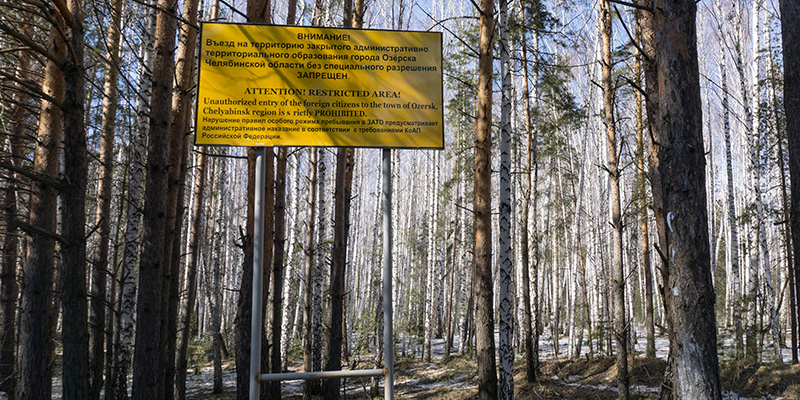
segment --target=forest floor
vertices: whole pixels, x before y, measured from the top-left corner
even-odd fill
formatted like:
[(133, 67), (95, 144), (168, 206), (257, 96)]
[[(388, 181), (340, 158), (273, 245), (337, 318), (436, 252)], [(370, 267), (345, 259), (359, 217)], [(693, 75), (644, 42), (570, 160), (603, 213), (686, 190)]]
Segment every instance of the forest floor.
[[(604, 357), (569, 359), (565, 356), (568, 352), (567, 342), (559, 343), (561, 357), (554, 357), (552, 341), (542, 340), (540, 348), (540, 373), (535, 384), (526, 382), (524, 357), (518, 355), (514, 367), (514, 397), (519, 400), (616, 400), (617, 390), (615, 381), (616, 367), (614, 358)], [(398, 346), (395, 367), (395, 399), (419, 399), (464, 400), (477, 398), (477, 366), (473, 356), (444, 356), (443, 339), (433, 339), (433, 362), (422, 362), (417, 346), (411, 344)], [(724, 344), (721, 351), (720, 374), (724, 400), (800, 400), (800, 364), (790, 366), (788, 349), (784, 349), (784, 363), (774, 363), (765, 358), (765, 362), (748, 364), (731, 360), (727, 355), (730, 346)], [(657, 358), (629, 357), (631, 399), (658, 399), (664, 374), (667, 342), (662, 338), (656, 338)], [(211, 362), (201, 362), (191, 366), (187, 374), (187, 395), (190, 400), (235, 400), (235, 364), (232, 359), (223, 364), (224, 393), (212, 395), (213, 369)], [(344, 399), (369, 399), (370, 378), (343, 380)], [(282, 383), (282, 398), (296, 400), (302, 399), (302, 381), (288, 381)], [(61, 399), (60, 362), (56, 362), (53, 383), (53, 400)], [(352, 368), (373, 368), (373, 361), (365, 359)], [(298, 370), (303, 367), (296, 363), (288, 369)], [(644, 349), (643, 343), (637, 343), (637, 349)]]
[[(542, 360), (539, 380), (533, 384), (526, 382), (524, 359), (518, 359), (514, 367), (515, 399), (573, 400), (590, 399), (600, 400), (615, 399), (617, 391), (615, 384), (616, 366), (613, 358), (597, 358), (593, 360), (583, 358), (575, 360)], [(442, 358), (430, 363), (415, 359), (402, 359), (396, 362), (395, 393), (397, 399), (431, 399), (454, 400), (477, 398), (477, 378), (475, 360), (459, 356)], [(721, 374), (724, 399), (771, 399), (800, 400), (800, 365), (735, 365), (723, 362)], [(631, 368), (630, 384), (632, 399), (658, 399), (665, 362), (657, 358), (630, 358)], [(227, 363), (224, 372), (225, 394), (211, 395), (211, 369), (209, 365), (198, 366), (189, 377), (189, 398), (194, 399), (230, 400), (235, 398), (235, 376), (232, 363)], [(345, 399), (369, 399), (369, 379), (348, 379), (344, 384)], [(283, 382), (283, 399), (301, 399), (301, 382)]]

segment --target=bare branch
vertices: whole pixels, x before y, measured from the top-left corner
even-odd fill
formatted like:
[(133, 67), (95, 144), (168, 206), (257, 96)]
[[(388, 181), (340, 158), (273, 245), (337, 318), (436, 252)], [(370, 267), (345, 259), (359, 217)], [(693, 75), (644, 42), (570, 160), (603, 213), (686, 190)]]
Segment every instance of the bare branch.
[(29, 234), (34, 235), (38, 235), (53, 239), (59, 242), (65, 246), (69, 246), (69, 242), (61, 236), (56, 233), (50, 231), (39, 227), (34, 226), (22, 221), (15, 220), (13, 224), (23, 231)]
[(607, 0), (611, 3), (613, 3), (638, 9), (650, 12), (654, 12), (653, 8), (637, 4), (624, 1), (620, 0)]
[(0, 22), (0, 31), (2, 31), (29, 47), (32, 50), (43, 55), (53, 62), (58, 63), (60, 62), (53, 54), (39, 44), (2, 22)]
[[(631, 42), (636, 47), (639, 52), (639, 54), (643, 56), (646, 61), (651, 61), (651, 59), (644, 51), (639, 44), (632, 35), (628, 27), (623, 18), (619, 18), (620, 21), (625, 31)], [(614, 8), (618, 15), (621, 14), (618, 8), (615, 5)]]
[(62, 180), (48, 175), (25, 168), (21, 168), (5, 162), (0, 162), (0, 167), (16, 173), (43, 184), (54, 188), (60, 190), (64, 184)]

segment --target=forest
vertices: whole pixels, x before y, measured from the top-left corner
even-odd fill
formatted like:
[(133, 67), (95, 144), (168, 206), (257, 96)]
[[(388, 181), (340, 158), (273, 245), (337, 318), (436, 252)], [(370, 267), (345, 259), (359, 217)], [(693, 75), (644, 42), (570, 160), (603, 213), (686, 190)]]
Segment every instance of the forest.
[[(261, 327), (260, 373), (384, 368), (383, 260), (391, 259), (394, 397), (412, 399), (680, 399), (797, 398), (800, 394), (798, 351), (800, 272), (800, 2), (795, 0), (234, 0), (0, 0), (0, 399), (251, 399), (251, 323)], [(203, 22), (215, 22), (442, 32), (444, 148), (430, 150), (329, 147), (238, 147), (195, 145), (199, 35)], [(260, 398), (353, 399), (385, 397), (384, 377), (260, 383)], [(264, 293), (254, 299), (254, 256)], [(256, 153), (263, 154), (264, 180), (256, 180)], [(256, 185), (267, 193), (256, 210)], [(256, 214), (263, 215), (263, 229), (254, 229)]]

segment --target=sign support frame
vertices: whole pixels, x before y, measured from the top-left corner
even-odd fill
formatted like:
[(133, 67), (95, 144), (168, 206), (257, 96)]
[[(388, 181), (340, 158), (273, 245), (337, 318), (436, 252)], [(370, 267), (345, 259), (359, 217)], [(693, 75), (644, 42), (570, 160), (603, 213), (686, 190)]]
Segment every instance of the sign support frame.
[(382, 202), (383, 258), (383, 280), (382, 284), (384, 323), (384, 369), (325, 371), (294, 373), (275, 373), (261, 374), (262, 299), (263, 291), (264, 223), (264, 207), (266, 171), (265, 160), (266, 151), (271, 151), (271, 147), (259, 147), (256, 152), (255, 207), (254, 223), (253, 270), (251, 324), (250, 368), (249, 400), (258, 400), (260, 396), (260, 383), (269, 381), (321, 379), (349, 377), (357, 377), (384, 376), (384, 400), (394, 400), (394, 362), (392, 273), (393, 269), (392, 206), (392, 172), (391, 149), (387, 148), (382, 149)]

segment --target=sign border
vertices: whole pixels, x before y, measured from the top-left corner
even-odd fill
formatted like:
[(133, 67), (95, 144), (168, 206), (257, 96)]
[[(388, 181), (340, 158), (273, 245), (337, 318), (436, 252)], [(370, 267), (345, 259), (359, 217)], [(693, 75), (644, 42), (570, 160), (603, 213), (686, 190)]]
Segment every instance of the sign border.
[[(196, 62), (197, 69), (196, 78), (196, 86), (194, 100), (194, 136), (193, 140), (195, 146), (221, 147), (299, 147), (362, 148), (410, 150), (419, 149), (444, 150), (445, 142), (445, 125), (444, 111), (445, 105), (444, 101), (443, 38), (443, 33), (438, 31), (403, 30), (389, 29), (354, 28), (338, 27), (309, 26), (276, 24), (240, 23), (224, 21), (225, 22), (200, 21), (199, 44), (197, 47)], [(224, 25), (249, 26), (264, 26), (284, 28), (327, 29), (350, 31), (362, 31), (395, 32), (430, 33), (437, 34), (439, 38), (439, 45), (442, 53), (439, 62), (440, 79), (442, 83), (441, 90), (442, 105), (440, 110), (442, 123), (441, 134), (441, 141), (442, 145), (439, 147), (405, 146), (368, 146), (370, 145), (356, 146), (318, 145), (292, 145), (284, 144), (269, 146), (255, 146), (228, 144), (197, 144), (197, 124), (199, 116), (198, 110), (199, 106), (200, 75), (202, 71), (201, 55), (204, 29), (205, 24)]]

